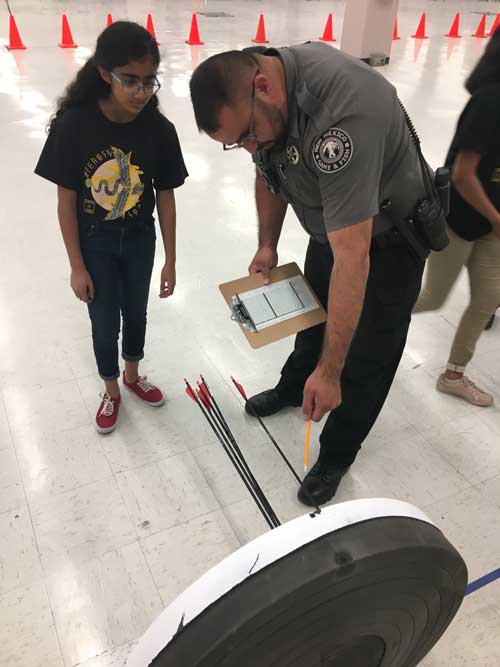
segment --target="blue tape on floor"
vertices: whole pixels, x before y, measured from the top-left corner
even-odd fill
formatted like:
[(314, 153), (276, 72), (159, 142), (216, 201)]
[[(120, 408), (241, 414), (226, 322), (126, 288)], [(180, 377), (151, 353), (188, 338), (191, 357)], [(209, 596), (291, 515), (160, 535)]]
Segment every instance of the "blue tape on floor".
[(467, 587), (466, 591), (466, 595), (468, 595), (487, 585), (500, 578), (500, 568), (492, 572), (483, 576), (475, 581), (471, 582)]

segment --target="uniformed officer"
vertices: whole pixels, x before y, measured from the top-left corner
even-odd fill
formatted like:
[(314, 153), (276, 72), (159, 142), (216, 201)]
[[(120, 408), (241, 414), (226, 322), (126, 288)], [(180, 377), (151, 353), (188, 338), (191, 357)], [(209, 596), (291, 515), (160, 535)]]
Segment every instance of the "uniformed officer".
[(330, 501), (379, 414), (388, 393), (404, 349), (412, 309), (420, 290), (424, 259), (417, 257), (392, 222), (396, 215), (401, 220), (411, 215), (417, 202), (425, 196), (422, 172), (394, 87), (366, 64), (322, 43), (309, 43), (298, 46), (254, 52), (230, 51), (213, 56), (200, 65), (191, 78), (191, 95), (198, 128), (228, 149), (244, 148), (252, 155), (257, 167), (256, 198), (259, 223), (258, 249), (250, 265), (250, 273), (262, 272), (265, 279), (278, 262), (277, 248), (288, 203), (293, 209), (310, 237), (305, 260), (305, 275), (329, 315), (326, 324), (299, 333), (276, 386), (249, 399), (246, 410), (264, 417), (289, 406), (302, 406), (304, 418), (317, 421), (330, 412), (320, 438), (320, 456), (299, 489), (299, 499), (306, 504)]

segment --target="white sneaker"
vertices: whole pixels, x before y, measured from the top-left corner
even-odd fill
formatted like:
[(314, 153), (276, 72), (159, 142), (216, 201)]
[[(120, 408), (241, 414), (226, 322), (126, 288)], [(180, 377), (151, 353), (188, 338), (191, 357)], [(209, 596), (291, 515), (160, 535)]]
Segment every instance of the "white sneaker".
[(457, 380), (451, 380), (445, 377), (444, 373), (438, 377), (436, 386), (437, 390), (444, 393), (456, 396), (465, 400), (474, 405), (482, 407), (490, 407), (494, 402), (494, 396), (481, 389), (465, 375), (461, 378)]

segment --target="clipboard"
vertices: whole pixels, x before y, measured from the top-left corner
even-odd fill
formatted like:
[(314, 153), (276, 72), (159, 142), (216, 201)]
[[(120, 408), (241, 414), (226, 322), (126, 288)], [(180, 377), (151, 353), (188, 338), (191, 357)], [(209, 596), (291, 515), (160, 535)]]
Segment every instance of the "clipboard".
[(251, 347), (257, 349), (326, 321), (327, 314), (296, 263), (292, 262), (272, 270), (270, 274), (271, 285), (265, 287), (262, 273), (254, 274), (219, 285), (219, 289), (231, 312), (231, 318), (238, 323)]

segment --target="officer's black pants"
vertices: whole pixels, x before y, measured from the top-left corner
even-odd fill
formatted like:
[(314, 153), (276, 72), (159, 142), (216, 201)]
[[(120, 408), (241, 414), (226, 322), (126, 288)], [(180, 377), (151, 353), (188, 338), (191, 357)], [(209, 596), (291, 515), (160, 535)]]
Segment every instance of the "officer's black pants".
[[(413, 307), (420, 291), (424, 262), (418, 259), (396, 231), (381, 241), (373, 240), (370, 252), (370, 268), (362, 314), (348, 354), (341, 378), (342, 404), (330, 413), (320, 437), (320, 460), (345, 467), (351, 464), (381, 411), (397, 370), (405, 345)], [(301, 403), (305, 382), (316, 366), (321, 352), (325, 325), (319, 325), (297, 334), (294, 350), (282, 370), (282, 375), (277, 387), (279, 395)], [(330, 246), (321, 244), (311, 239), (307, 251), (305, 263), (305, 275), (323, 306), (327, 308), (330, 278), (333, 265), (333, 258)]]

